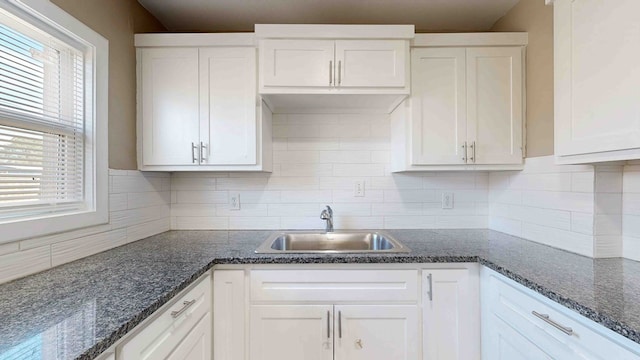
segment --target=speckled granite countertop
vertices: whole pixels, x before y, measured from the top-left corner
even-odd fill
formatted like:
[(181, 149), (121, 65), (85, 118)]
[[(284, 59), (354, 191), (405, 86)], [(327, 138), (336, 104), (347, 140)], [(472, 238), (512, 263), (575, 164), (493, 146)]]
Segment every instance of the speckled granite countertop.
[(620, 259), (591, 259), (489, 230), (393, 230), (388, 232), (413, 250), (408, 254), (342, 255), (275, 255), (255, 254), (254, 250), (272, 231), (171, 231), (114, 249), (0, 286), (0, 359), (40, 359), (45, 353), (48, 359), (93, 359), (215, 264), (288, 263), (398, 263), (479, 262), (615, 331), (640, 344), (640, 262)]

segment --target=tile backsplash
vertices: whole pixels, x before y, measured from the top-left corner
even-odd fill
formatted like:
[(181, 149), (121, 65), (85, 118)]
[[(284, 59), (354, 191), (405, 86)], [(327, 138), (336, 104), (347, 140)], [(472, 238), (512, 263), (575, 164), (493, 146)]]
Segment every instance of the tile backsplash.
[[(173, 229), (323, 229), (324, 223), (318, 216), (326, 204), (333, 208), (336, 229), (451, 228), (486, 228), (488, 217), (488, 173), (452, 173), (391, 174), (390, 169), (390, 121), (388, 115), (306, 114), (273, 115), (274, 169), (272, 174), (244, 173), (173, 173), (171, 179), (171, 220)], [(454, 197), (454, 209), (442, 209), (442, 192), (452, 192)], [(240, 210), (230, 210), (229, 197), (234, 194), (240, 194)], [(364, 182), (364, 197), (354, 197), (356, 182)]]
[[(557, 166), (553, 156), (527, 158), (524, 171), (490, 172), (448, 172), (390, 173), (390, 157), (389, 116), (382, 115), (311, 114), (274, 115), (274, 169), (272, 174), (231, 172), (215, 173), (144, 173), (137, 171), (109, 170), (110, 223), (54, 235), (0, 244), (0, 283), (31, 274), (171, 229), (324, 229), (324, 221), (318, 217), (325, 205), (333, 206), (335, 229), (379, 229), (488, 228), (588, 256), (599, 257), (621, 256), (640, 261), (640, 161), (592, 165)], [(443, 192), (453, 194), (453, 209), (442, 209)], [(240, 210), (231, 210), (229, 198), (238, 193), (240, 200)], [(364, 184), (364, 196), (355, 196), (356, 182)]]
[(623, 256), (627, 258), (640, 261), (640, 161), (631, 161), (624, 167), (623, 180), (622, 206), (623, 210), (622, 224), (623, 230)]
[(590, 165), (575, 165), (563, 166), (555, 165), (554, 156), (527, 158), (524, 171), (492, 172), (489, 177), (489, 197), (490, 205), (489, 228), (534, 241), (588, 256), (594, 256), (594, 190), (595, 174), (594, 167)]
[(32, 238), (0, 245), (0, 283), (31, 274), (84, 257), (97, 253), (165, 231), (170, 229), (170, 178), (168, 173), (142, 173), (138, 171), (109, 170), (109, 201), (110, 223), (42, 237)]

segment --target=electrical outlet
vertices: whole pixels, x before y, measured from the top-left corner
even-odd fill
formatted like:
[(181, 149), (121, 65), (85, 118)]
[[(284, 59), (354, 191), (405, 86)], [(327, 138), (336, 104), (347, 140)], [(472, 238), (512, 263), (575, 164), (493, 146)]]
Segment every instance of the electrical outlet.
[(442, 195), (442, 209), (453, 209), (454, 207), (454, 194), (450, 192), (443, 192)]
[(240, 210), (240, 194), (238, 193), (230, 193), (229, 196), (229, 210)]
[(354, 197), (364, 197), (365, 195), (364, 181), (357, 181), (355, 182), (354, 191)]

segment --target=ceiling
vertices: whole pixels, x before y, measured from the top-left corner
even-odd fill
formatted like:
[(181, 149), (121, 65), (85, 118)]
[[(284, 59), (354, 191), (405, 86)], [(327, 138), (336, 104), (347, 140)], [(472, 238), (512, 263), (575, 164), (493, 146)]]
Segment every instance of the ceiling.
[(516, 4), (520, 0), (176, 0), (137, 0), (165, 25), (169, 31), (184, 32), (250, 32), (254, 30), (254, 24), (414, 24), (417, 32), (456, 31), (482, 31), (489, 30), (495, 22)]

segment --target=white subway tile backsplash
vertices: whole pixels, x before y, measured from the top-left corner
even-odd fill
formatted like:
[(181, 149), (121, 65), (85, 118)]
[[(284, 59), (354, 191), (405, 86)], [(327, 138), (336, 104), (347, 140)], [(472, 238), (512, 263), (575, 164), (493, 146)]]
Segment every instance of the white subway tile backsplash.
[(595, 177), (596, 177), (595, 186), (595, 191), (599, 193), (621, 193), (623, 189), (623, 171), (615, 172), (611, 172), (597, 171)]
[(0, 283), (2, 283), (25, 276), (45, 270), (51, 267), (51, 248), (47, 245), (22, 251), (14, 252), (0, 256)]
[[(389, 171), (390, 155), (390, 123), (388, 115), (373, 114), (288, 114), (277, 116), (274, 122), (274, 137), (277, 144), (274, 151), (274, 169), (272, 174), (257, 174), (229, 173), (215, 178), (207, 174), (193, 174), (178, 187), (172, 186), (173, 201), (171, 222), (175, 228), (220, 228), (227, 220), (229, 228), (238, 229), (277, 228), (302, 229), (316, 229), (325, 227), (318, 215), (327, 203), (334, 209), (335, 227), (344, 229), (398, 227), (422, 228), (455, 227), (456, 222), (462, 227), (486, 227), (489, 213), (488, 198), (490, 173), (461, 172), (394, 174)], [(231, 211), (224, 205), (217, 207), (218, 212), (212, 215), (210, 207), (201, 207), (199, 203), (211, 198), (206, 191), (240, 192), (241, 211)], [(454, 192), (454, 210), (441, 210), (441, 195), (443, 191)], [(364, 183), (364, 196), (356, 197), (354, 193), (356, 182)], [(215, 216), (222, 218), (220, 222), (212, 221)], [(248, 208), (245, 204), (260, 204)], [(203, 178), (203, 184), (198, 183), (199, 178)]]
[(56, 266), (62, 264), (104, 251), (127, 243), (127, 229), (123, 228), (117, 230), (106, 232), (62, 242), (56, 243), (51, 245), (51, 258), (52, 266)]
[(20, 247), (18, 242), (11, 242), (13, 243), (0, 244), (0, 256), (3, 255), (19, 251)]
[(233, 218), (231, 217), (250, 217), (267, 216), (268, 212), (268, 204), (241, 204), (240, 209), (236, 210), (230, 208), (228, 204), (217, 204), (216, 207), (216, 216)]
[(332, 190), (312, 190), (310, 191), (282, 191), (280, 197), (280, 203), (328, 203), (332, 202)]
[(333, 190), (333, 201), (341, 203), (381, 203), (387, 200), (383, 197), (383, 190), (367, 190), (365, 187), (365, 195), (361, 197), (354, 197), (354, 190)]
[(268, 204), (268, 216), (273, 217), (294, 217), (299, 216), (304, 217), (319, 216), (319, 215), (323, 208), (323, 206), (319, 204)]
[(385, 168), (384, 164), (339, 164), (333, 164), (333, 177), (343, 177), (366, 176), (385, 176)]
[(594, 235), (594, 215), (590, 213), (586, 213), (572, 212), (571, 215), (571, 231), (588, 235)]
[(435, 228), (436, 220), (436, 216), (428, 216), (405, 215), (401, 216), (384, 216), (384, 228), (389, 229), (424, 229)]
[(396, 189), (423, 189), (423, 181), (422, 177), (414, 175), (396, 174), (391, 174), (390, 176), (376, 177), (372, 177), (370, 182), (365, 184), (365, 187), (372, 189), (383, 189), (387, 190)]
[[(433, 202), (438, 201), (435, 190), (424, 190), (402, 189), (398, 189), (396, 190), (384, 190), (384, 195), (383, 199), (385, 203), (393, 202), (394, 203), (404, 202), (405, 203), (420, 203)], [(454, 202), (456, 201), (454, 197)]]
[(277, 230), (275, 229), (280, 229), (280, 217), (234, 217), (229, 219), (229, 229), (255, 230), (268, 229)]
[[(322, 138), (290, 138), (286, 140), (287, 146), (286, 150), (293, 151), (310, 150), (340, 150), (340, 139)], [(286, 149), (277, 149), (280, 150), (284, 150)]]
[(187, 217), (177, 216), (172, 219), (172, 229), (179, 230), (224, 230), (229, 229), (229, 217), (203, 216), (191, 216)]
[(523, 222), (522, 225), (522, 237), (547, 245), (565, 249), (587, 256), (593, 256), (594, 251), (593, 246), (593, 236), (539, 225)]
[(322, 176), (331, 176), (333, 173), (333, 164), (307, 164), (287, 163), (283, 163), (279, 164), (277, 168), (274, 168), (273, 174), (274, 176), (291, 177), (299, 177)]
[(372, 151), (358, 151), (341, 150), (337, 151), (319, 151), (319, 163), (344, 164), (364, 164), (371, 163), (372, 155)]

